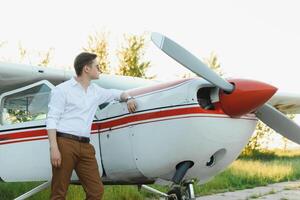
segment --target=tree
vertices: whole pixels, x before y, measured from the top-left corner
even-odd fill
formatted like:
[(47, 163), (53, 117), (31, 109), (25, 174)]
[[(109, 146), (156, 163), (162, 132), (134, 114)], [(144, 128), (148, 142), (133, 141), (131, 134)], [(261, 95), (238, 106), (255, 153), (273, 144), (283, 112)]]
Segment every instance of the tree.
[[(27, 110), (23, 110), (23, 109), (19, 107), (15, 107), (6, 110), (5, 117), (4, 119), (10, 123), (19, 123), (23, 122), (30, 121), (38, 115), (37, 113), (31, 113)], [(37, 56), (39, 60), (37, 64), (39, 66), (48, 66), (49, 63), (51, 59), (51, 55), (54, 49), (50, 48), (45, 52), (39, 51)], [(19, 62), (24, 63), (26, 57), (28, 60), (29, 64), (32, 64), (30, 58), (32, 54), (29, 54), (27, 49), (23, 47), (21, 43), (20, 42), (18, 46), (20, 62), (19, 60)], [(30, 97), (26, 97), (27, 100)]]
[(97, 55), (99, 59), (100, 71), (101, 69), (102, 73), (110, 73), (110, 68), (109, 66), (110, 64), (108, 60), (108, 44), (107, 40), (108, 36), (108, 33), (102, 32), (104, 33), (97, 33), (97, 31), (94, 35), (90, 35), (88, 38), (88, 42), (87, 47), (84, 47), (83, 50), (88, 52), (93, 53)]
[(19, 42), (18, 46), (20, 61), (21, 63), (24, 62), (25, 57), (27, 56), (27, 52), (26, 48), (23, 47), (21, 43), (22, 42)]
[(5, 43), (7, 42), (4, 41), (0, 42), (0, 48), (5, 45)]
[[(288, 143), (290, 143), (290, 142), (286, 137), (282, 136), (283, 148), (285, 152), (287, 149)], [(292, 120), (297, 116), (294, 114), (288, 114), (287, 117)]]
[(40, 62), (39, 60), (38, 66), (45, 66), (45, 67), (49, 65), (51, 59), (51, 55), (54, 50), (55, 49), (51, 48), (49, 49), (45, 52), (39, 52)]
[[(49, 65), (52, 55), (54, 51), (54, 48), (49, 48), (48, 50), (44, 51), (38, 51), (36, 56), (33, 55), (37, 53), (36, 52), (32, 52), (27, 50), (21, 43), (20, 41), (18, 45), (19, 55), (19, 62), (21, 63), (32, 64), (36, 65), (41, 66), (47, 67)], [(33, 57), (37, 58), (37, 62), (36, 60), (33, 64), (31, 59)], [(27, 62), (26, 60), (27, 58)]]
[(243, 150), (241, 154), (244, 155), (250, 155), (254, 153), (252, 152), (258, 152), (262, 150), (264, 146), (265, 147), (266, 147), (268, 142), (271, 135), (274, 131), (262, 122), (260, 121), (259, 120), (253, 135)]
[(219, 75), (222, 76), (224, 75), (223, 71), (222, 71), (220, 63), (216, 53), (215, 52), (211, 52), (210, 57), (206, 59), (205, 58), (205, 63)]
[(121, 48), (121, 49), (117, 51), (117, 53), (119, 61), (119, 65), (117, 74), (121, 75), (138, 77), (145, 78), (154, 78), (152, 77), (147, 77), (145, 73), (146, 71), (150, 66), (150, 61), (141, 62), (143, 61), (141, 61), (143, 56), (144, 56), (145, 39), (145, 35), (137, 36), (139, 35), (132, 35), (126, 36), (127, 35), (124, 36), (125, 42)]

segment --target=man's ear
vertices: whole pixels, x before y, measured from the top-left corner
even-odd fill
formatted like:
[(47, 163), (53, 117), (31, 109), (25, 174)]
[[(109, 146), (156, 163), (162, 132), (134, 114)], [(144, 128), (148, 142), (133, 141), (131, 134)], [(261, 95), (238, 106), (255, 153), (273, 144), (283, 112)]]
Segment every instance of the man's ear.
[(89, 67), (87, 66), (89, 65), (85, 65), (83, 68), (83, 71), (87, 72)]

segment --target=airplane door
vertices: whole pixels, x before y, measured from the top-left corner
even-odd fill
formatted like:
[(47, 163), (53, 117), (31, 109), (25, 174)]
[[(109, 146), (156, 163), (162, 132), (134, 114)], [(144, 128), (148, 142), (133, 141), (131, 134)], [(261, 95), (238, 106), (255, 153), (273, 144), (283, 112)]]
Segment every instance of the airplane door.
[(102, 111), (102, 115), (104, 120), (100, 123), (100, 139), (102, 158), (103, 165), (106, 175), (109, 179), (116, 180), (122, 180), (127, 181), (134, 180), (144, 177), (139, 171), (136, 165), (134, 153), (132, 147), (132, 143), (131, 139), (134, 133), (132, 131), (132, 127), (128, 125), (121, 127), (115, 126), (111, 128), (107, 128), (111, 123), (115, 123), (117, 119), (118, 120), (123, 117), (128, 113), (127, 109), (127, 105), (128, 104), (124, 103), (115, 102), (110, 104)]
[(48, 137), (45, 128), (45, 122), (48, 106), (49, 96), (52, 88), (55, 87), (49, 82), (45, 80), (11, 91), (4, 93), (0, 96), (0, 161), (0, 177), (5, 181), (36, 181), (49, 180), (51, 176), (51, 168), (49, 156), (49, 150)]

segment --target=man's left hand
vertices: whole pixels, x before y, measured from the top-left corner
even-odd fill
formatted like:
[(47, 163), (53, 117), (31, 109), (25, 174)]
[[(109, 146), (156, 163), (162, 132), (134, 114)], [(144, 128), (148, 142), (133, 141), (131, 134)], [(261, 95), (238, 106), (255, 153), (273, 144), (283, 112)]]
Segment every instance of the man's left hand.
[(131, 113), (135, 112), (136, 108), (137, 108), (137, 104), (135, 99), (129, 99), (127, 102), (127, 107), (129, 112)]

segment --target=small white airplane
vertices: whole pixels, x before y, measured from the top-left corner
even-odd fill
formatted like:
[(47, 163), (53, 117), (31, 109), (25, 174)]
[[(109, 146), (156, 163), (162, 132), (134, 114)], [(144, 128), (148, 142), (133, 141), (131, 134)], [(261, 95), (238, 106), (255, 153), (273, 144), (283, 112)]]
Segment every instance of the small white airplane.
[[(193, 181), (203, 184), (223, 170), (236, 159), (251, 137), (259, 119), (279, 133), (296, 143), (300, 143), (300, 127), (276, 109), (286, 113), (300, 113), (300, 95), (286, 94), (278, 92), (276, 87), (257, 81), (237, 79), (227, 80), (220, 77), (189, 52), (165, 36), (157, 33), (152, 33), (152, 40), (161, 50), (187, 68), (197, 74), (199, 78), (182, 79), (170, 82), (158, 83), (153, 81), (130, 77), (103, 75), (95, 82), (102, 87), (126, 90), (135, 98), (139, 106), (135, 113), (129, 113), (125, 103), (115, 102), (100, 105), (94, 118), (91, 134), (91, 142), (96, 150), (96, 156), (104, 184), (124, 184), (137, 185), (170, 199), (194, 199)], [(75, 75), (72, 71), (4, 63), (0, 63), (0, 180), (5, 182), (48, 181), (16, 199), (24, 199), (49, 186), (51, 178), (51, 169), (48, 139), (45, 124), (49, 95), (52, 88)], [(153, 183), (163, 184), (172, 183), (172, 189), (166, 194), (145, 185)], [(75, 172), (72, 176), (72, 183), (79, 183)]]

